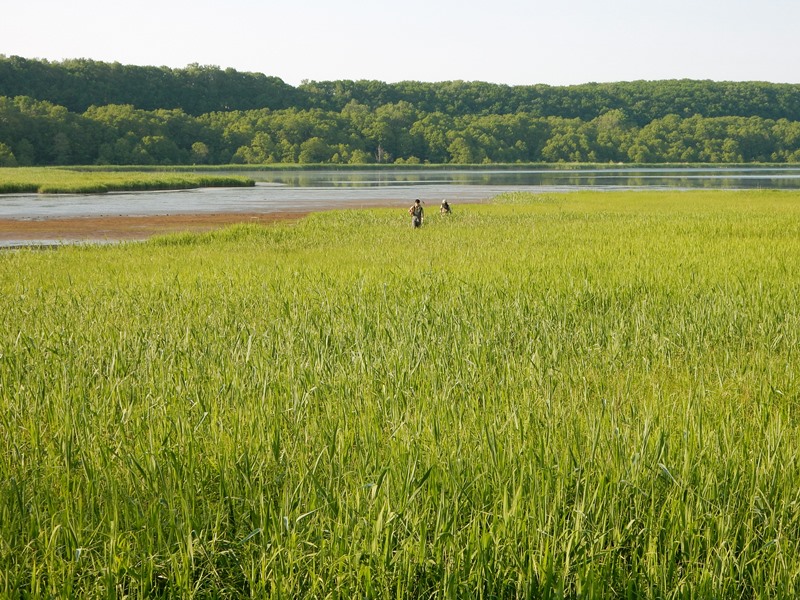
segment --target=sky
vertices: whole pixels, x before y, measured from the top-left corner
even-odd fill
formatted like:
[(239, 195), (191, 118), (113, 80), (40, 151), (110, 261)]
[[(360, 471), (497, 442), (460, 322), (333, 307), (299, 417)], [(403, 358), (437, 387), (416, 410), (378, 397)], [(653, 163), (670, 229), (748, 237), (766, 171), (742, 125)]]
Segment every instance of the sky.
[(102, 0), (25, 0), (4, 5), (0, 22), (0, 54), (58, 61), (75, 57), (133, 65), (181, 68), (194, 63), (276, 76), (294, 87), (304, 81), (373, 79), (386, 82), (466, 80), (516, 85), (542, 84), (557, 85), (640, 80), (691, 79), (800, 83), (800, 2), (796, 0), (372, 0), (173, 0), (125, 2)]

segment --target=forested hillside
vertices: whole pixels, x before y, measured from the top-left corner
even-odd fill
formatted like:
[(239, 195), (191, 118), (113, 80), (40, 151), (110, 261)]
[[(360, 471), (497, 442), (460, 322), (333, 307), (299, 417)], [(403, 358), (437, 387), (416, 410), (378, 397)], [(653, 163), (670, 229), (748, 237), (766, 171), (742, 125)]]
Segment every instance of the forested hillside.
[(209, 66), (190, 65), (184, 69), (132, 66), (86, 60), (54, 62), (0, 56), (0, 165), (303, 163), (450, 163), (459, 164), (537, 162), (800, 162), (800, 85), (682, 80), (625, 82), (558, 87), (542, 85), (518, 86), (456, 81), (438, 83), (359, 81), (306, 82), (294, 88), (278, 78)]
[(158, 67), (133, 66), (80, 59), (61, 62), (52, 62), (0, 56), (0, 96), (27, 96), (62, 106), (72, 112), (81, 113), (91, 106), (100, 106), (110, 104), (130, 104), (144, 110), (153, 110), (161, 108), (179, 108), (192, 115), (221, 110), (243, 110), (261, 108), (280, 109), (302, 104), (304, 95), (278, 78), (252, 73), (243, 73), (230, 69), (192, 65), (180, 70)]

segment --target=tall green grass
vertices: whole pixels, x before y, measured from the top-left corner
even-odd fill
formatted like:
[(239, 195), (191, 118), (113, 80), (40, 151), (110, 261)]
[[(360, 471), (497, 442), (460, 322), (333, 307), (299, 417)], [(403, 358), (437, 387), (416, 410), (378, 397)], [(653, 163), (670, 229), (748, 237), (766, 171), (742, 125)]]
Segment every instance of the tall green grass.
[(101, 170), (79, 171), (73, 169), (43, 168), (0, 168), (0, 194), (17, 193), (38, 193), (43, 194), (66, 193), (102, 193), (118, 191), (142, 191), (188, 189), (204, 187), (235, 187), (254, 186), (254, 181), (246, 177), (205, 174), (147, 171), (136, 172)]
[(430, 217), (422, 230), (412, 230), (402, 210), (343, 211), (313, 215), (296, 225), (240, 226), (209, 234), (169, 236), (143, 244), (0, 253), (0, 594), (8, 596), (79, 597), (673, 598), (794, 597), (800, 590), (800, 486), (798, 401), (800, 321), (800, 194), (764, 192), (647, 193), (504, 196), (491, 205), (457, 205), (451, 218)]

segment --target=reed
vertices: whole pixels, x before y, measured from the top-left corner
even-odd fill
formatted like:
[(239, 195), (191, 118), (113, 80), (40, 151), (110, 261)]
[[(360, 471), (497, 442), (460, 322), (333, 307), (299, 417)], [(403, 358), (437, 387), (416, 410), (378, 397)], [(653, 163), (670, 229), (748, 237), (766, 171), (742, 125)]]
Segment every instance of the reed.
[(401, 210), (321, 212), (293, 225), (239, 226), (207, 234), (166, 236), (145, 243), (0, 252), (0, 593), (7, 596), (106, 597), (579, 598), (795, 597), (800, 590), (800, 504), (797, 415), (800, 333), (800, 194), (779, 192), (640, 193), (507, 195), (488, 205), (458, 205), (447, 219), (432, 215), (422, 230), (412, 230)]
[(73, 169), (43, 168), (0, 168), (0, 194), (19, 193), (34, 193), (47, 194), (70, 193), (74, 194), (115, 192), (116, 191), (142, 191), (188, 189), (203, 187), (233, 187), (254, 186), (254, 180), (245, 177), (222, 175), (151, 171), (132, 172), (126, 171), (94, 170), (81, 171)]

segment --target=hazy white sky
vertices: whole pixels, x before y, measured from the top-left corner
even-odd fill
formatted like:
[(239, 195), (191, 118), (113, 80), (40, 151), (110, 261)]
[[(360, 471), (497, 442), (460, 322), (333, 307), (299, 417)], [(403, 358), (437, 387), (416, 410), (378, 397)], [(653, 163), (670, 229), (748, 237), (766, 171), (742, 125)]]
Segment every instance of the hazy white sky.
[(404, 81), (478, 80), (515, 85), (541, 83), (557, 85), (597, 82), (683, 78), (800, 83), (800, 2), (796, 0), (478, 0), (304, 0), (147, 0), (119, 3), (106, 0), (26, 0), (6, 3), (0, 18), (0, 54), (55, 60), (85, 58), (126, 64), (182, 67), (194, 63), (274, 75), (295, 86), (304, 80), (373, 79), (389, 82)]

